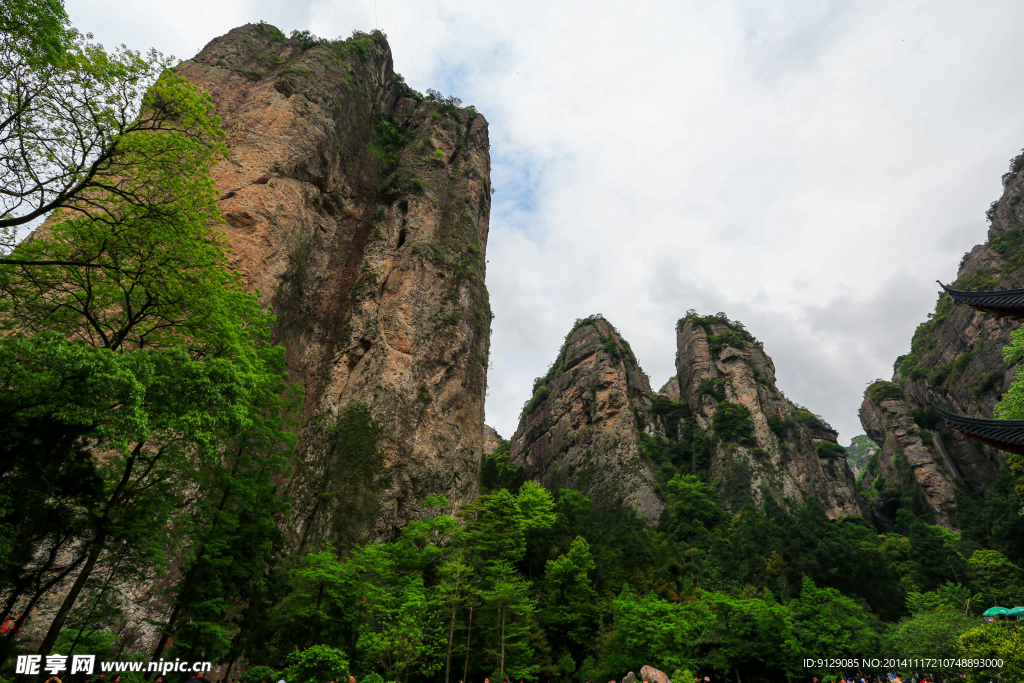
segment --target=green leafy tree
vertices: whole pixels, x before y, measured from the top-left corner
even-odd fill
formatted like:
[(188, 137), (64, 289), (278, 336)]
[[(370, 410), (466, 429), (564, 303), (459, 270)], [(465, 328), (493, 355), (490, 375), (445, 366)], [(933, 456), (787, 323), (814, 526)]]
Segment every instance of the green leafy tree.
[(344, 565), (337, 558), (333, 549), (316, 553), (306, 553), (291, 568), (286, 597), (274, 611), (283, 631), (292, 637), (285, 639), (281, 645), (282, 649), (290, 647), (309, 647), (319, 641), (323, 634), (324, 627), (330, 624), (347, 603), (345, 590), (347, 577)]
[[(148, 131), (169, 130), (168, 121), (182, 122), (189, 105), (164, 87), (149, 88), (171, 62), (153, 51), (144, 56), (125, 48), (109, 53), (72, 28), (61, 2), (54, 0), (11, 0), (0, 11), (0, 167), (4, 168), (0, 188), (0, 253), (13, 247), (16, 227), (33, 222), (55, 210), (73, 206), (75, 211), (97, 216), (103, 213), (105, 201), (111, 198), (146, 205), (151, 199), (134, 178), (141, 155), (156, 164), (173, 164), (174, 159), (165, 154), (176, 140), (146, 140)], [(214, 132), (213, 126), (185, 127), (176, 128), (180, 132), (200, 135)]]
[(635, 670), (646, 662), (658, 662), (661, 668), (672, 671), (679, 669), (696, 670), (698, 662), (697, 645), (702, 633), (714, 618), (710, 604), (700, 600), (684, 603), (670, 602), (650, 592), (641, 599), (626, 586), (613, 603), (613, 627), (602, 648), (605, 668), (611, 671)]
[(426, 499), (425, 506), (435, 511), (434, 517), (409, 523), (395, 542), (390, 544), (369, 544), (358, 549), (352, 560), (360, 588), (358, 599), (364, 611), (357, 645), (372, 659), (395, 677), (407, 681), (410, 675), (432, 675), (449, 659), (451, 651), (445, 652), (452, 636), (451, 621), (445, 620), (444, 610), (457, 608), (457, 601), (466, 598), (463, 586), (435, 585), (435, 590), (428, 589), (428, 582), (441, 573), (449, 581), (466, 581), (466, 571), (455, 556), (464, 535), (452, 517), (439, 512), (449, 506), (443, 495)]
[(457, 554), (440, 567), (439, 574), (439, 582), (436, 593), (451, 609), (447, 638), (447, 643), (445, 663), (445, 683), (449, 682), (450, 677), (452, 653), (455, 642), (456, 620), (460, 608), (474, 598), (474, 588), (471, 582), (472, 578), (471, 569), (464, 561), (463, 554), (460, 549)]
[(902, 658), (956, 658), (958, 654), (958, 639), (962, 634), (978, 625), (978, 619), (972, 615), (940, 608), (922, 611), (891, 626), (886, 636), (887, 649), (892, 656)]
[(792, 615), (793, 631), (802, 652), (833, 652), (837, 658), (859, 658), (863, 652), (877, 651), (879, 644), (877, 619), (861, 605), (832, 588), (818, 588), (809, 577), (804, 575), (800, 597), (786, 605)]
[(767, 671), (790, 676), (798, 672), (798, 658), (801, 651), (793, 631), (791, 618), (788, 611), (774, 599), (770, 592), (766, 592), (763, 598), (737, 599), (720, 594), (707, 595), (714, 617), (699, 639), (703, 665), (725, 673), (732, 672), (740, 680), (740, 672), (744, 671), (749, 675), (764, 677)]
[(293, 652), (288, 658), (289, 667), (284, 673), (286, 680), (296, 683), (321, 683), (332, 680), (347, 680), (349, 665), (344, 653), (339, 650), (323, 645), (315, 645), (304, 650)]
[(1001, 624), (990, 624), (976, 627), (962, 634), (958, 640), (960, 657), (981, 660), (988, 662), (1001, 661), (1001, 666), (989, 666), (966, 668), (964, 672), (968, 683), (987, 683), (993, 680), (1013, 681), (1024, 680), (1024, 630), (1017, 628), (1008, 628)]
[[(0, 259), (0, 354), (17, 357), (19, 369), (2, 377), (12, 388), (3, 407), (9, 427), (3, 489), (24, 488), (14, 495), (23, 506), (0, 511), (0, 545), (10, 551), (0, 570), (0, 583), (20, 599), (37, 600), (56, 584), (37, 581), (47, 575), (71, 582), (38, 651), (48, 655), (65, 624), (75, 624), (79, 596), (87, 596), (85, 615), (111, 603), (105, 577), (137, 568), (158, 569), (161, 564), (161, 532), (188, 508), (202, 518), (203, 500), (190, 508), (183, 494), (191, 483), (216, 485), (221, 465), (231, 471), (222, 448), (250, 432), (268, 406), (260, 397), (280, 390), (281, 355), (266, 344), (273, 320), (227, 268), (226, 243), (214, 228), (219, 220), (209, 168), (225, 151), (211, 98), (169, 71), (155, 54), (146, 59), (126, 51), (110, 55), (72, 31), (59, 3), (23, 1), (5, 7), (2, 21), (15, 29), (2, 35), (0, 103), (5, 109), (0, 157), (5, 166), (0, 227), (7, 231), (54, 211), (46, 226)], [(226, 631), (214, 622), (188, 621), (198, 634), (191, 641), (227, 640)], [(67, 545), (69, 529), (76, 541), (63, 566), (38, 551)], [(227, 608), (222, 597), (206, 596), (202, 612), (224, 616)], [(16, 27), (42, 16), (44, 31), (33, 39)], [(27, 54), (32, 40), (56, 47), (49, 53)], [(64, 492), (52, 484), (74, 477), (82, 481)], [(127, 554), (122, 540), (131, 538), (137, 550)], [(274, 510), (270, 492), (261, 509)]]
[(540, 613), (542, 622), (550, 635), (548, 641), (561, 648), (566, 648), (582, 661), (596, 632), (597, 594), (588, 575), (596, 566), (591, 555), (589, 545), (582, 537), (577, 536), (567, 553), (547, 563), (544, 583), (547, 589), (547, 595)]
[(494, 674), (501, 681), (507, 676), (514, 678), (525, 678), (536, 675), (536, 666), (532, 661), (534, 652), (530, 642), (530, 630), (536, 602), (529, 594), (529, 584), (517, 574), (509, 562), (493, 562), (488, 569), (481, 594), (483, 616), (488, 634), (486, 652), (495, 665)]
[(200, 494), (190, 507), (190, 514), (176, 526), (180, 541), (183, 577), (174, 588), (173, 609), (153, 657), (159, 659), (169, 636), (174, 636), (175, 652), (184, 659), (233, 662), (242, 652), (239, 646), (232, 647), (239, 617), (252, 595), (262, 589), (267, 573), (283, 546), (283, 538), (275, 519), (287, 506), (277, 494), (276, 476), (288, 468), (295, 437), (285, 429), (287, 423), (280, 414), (293, 407), (280, 402), (283, 387), (267, 384), (261, 396), (254, 397), (252, 420), (243, 432), (223, 435), (230, 438), (218, 460), (197, 472)]
[(952, 612), (969, 614), (972, 601), (976, 601), (977, 596), (973, 596), (968, 588), (963, 586), (947, 583), (936, 590), (924, 593), (916, 592), (910, 592), (907, 596), (907, 605), (912, 614), (918, 614), (939, 609)]
[(1016, 606), (1024, 597), (1024, 587), (1022, 587), (1022, 573), (1019, 567), (1012, 563), (1001, 553), (995, 550), (976, 550), (967, 561), (968, 575), (972, 584), (978, 592), (983, 607), (997, 605)]

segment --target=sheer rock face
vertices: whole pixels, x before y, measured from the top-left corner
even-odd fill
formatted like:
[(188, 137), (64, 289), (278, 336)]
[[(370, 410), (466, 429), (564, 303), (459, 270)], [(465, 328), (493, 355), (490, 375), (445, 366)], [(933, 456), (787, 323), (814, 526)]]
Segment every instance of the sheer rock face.
[[(870, 468), (861, 483), (882, 523), (889, 523), (885, 487), (912, 487), (938, 522), (955, 529), (956, 489), (978, 497), (996, 480), (1003, 456), (997, 450), (944, 428), (942, 422), (924, 412), (932, 405), (970, 416), (993, 417), (997, 401), (1012, 382), (1017, 368), (1006, 366), (1001, 351), (1020, 322), (994, 317), (954, 303), (942, 292), (933, 315), (915, 331), (910, 355), (899, 358), (892, 380), (903, 390), (904, 398), (890, 398), (877, 405), (866, 394), (860, 417), (866, 431), (883, 447), (875, 466)], [(1024, 285), (1024, 171), (1020, 168), (1004, 176), (1004, 193), (993, 208), (986, 243), (976, 245), (962, 259), (953, 288), (969, 290), (983, 288), (1018, 287)]]
[[(770, 497), (783, 506), (813, 498), (819, 502), (830, 517), (866, 514), (866, 507), (858, 494), (845, 454), (836, 449), (826, 457), (819, 457), (817, 443), (824, 441), (836, 442), (836, 434), (824, 428), (805, 425), (809, 411), (800, 412), (775, 386), (775, 368), (771, 359), (759, 345), (744, 341), (739, 348), (727, 345), (713, 354), (709, 337), (732, 329), (728, 324), (711, 322), (706, 328), (693, 319), (684, 318), (677, 328), (677, 378), (680, 394), (687, 403), (700, 428), (713, 437), (710, 465), (711, 478), (721, 480), (724, 504), (735, 509), (750, 501), (760, 506)], [(745, 407), (753, 424), (754, 442), (746, 445), (718, 437), (714, 432), (714, 416), (725, 401)]]
[(578, 490), (601, 506), (622, 502), (653, 523), (663, 508), (651, 464), (644, 456), (640, 444), (644, 426), (639, 420), (650, 413), (652, 392), (647, 377), (639, 368), (631, 351), (612, 326), (602, 318), (590, 318), (578, 324), (567, 338), (551, 372), (539, 381), (512, 440), (511, 457), (514, 462), (525, 467), (531, 476), (548, 488), (570, 488)]
[(881, 446), (877, 460), (880, 476), (887, 482), (902, 487), (913, 484), (920, 490), (934, 520), (938, 523), (948, 527), (954, 527), (955, 493), (957, 481), (963, 481), (956, 467), (949, 458), (940, 451), (938, 443), (926, 444), (923, 439), (911, 413), (911, 409), (906, 400), (896, 398), (886, 399), (877, 404), (866, 396), (860, 411), (861, 421), (867, 434)]
[[(302, 462), (290, 482), (294, 509), (289, 531), (298, 546), (389, 536), (406, 521), (423, 516), (422, 499), (443, 492), (454, 507), (474, 498), (478, 490), (490, 315), (484, 276), (490, 197), (488, 126), (475, 111), (420, 100), (393, 71), (391, 52), (382, 34), (376, 33), (306, 49), (267, 25), (246, 25), (216, 39), (177, 70), (212, 96), (226, 132), (230, 155), (212, 171), (236, 269), (277, 315), (276, 339), (286, 347), (290, 377), (305, 384), (307, 424), (300, 443)], [(354, 401), (369, 404), (381, 432), (383, 489), (370, 495), (360, 492), (366, 483), (352, 478), (348, 454), (328, 442), (322, 425)], [(354, 497), (367, 503), (353, 514)]]

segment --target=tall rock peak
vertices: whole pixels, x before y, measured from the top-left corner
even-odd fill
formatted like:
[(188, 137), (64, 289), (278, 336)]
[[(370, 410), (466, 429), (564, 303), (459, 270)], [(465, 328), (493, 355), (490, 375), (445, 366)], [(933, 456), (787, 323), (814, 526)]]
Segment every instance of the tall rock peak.
[(647, 376), (641, 371), (629, 346), (612, 325), (599, 315), (576, 321), (547, 374), (535, 382), (533, 395), (524, 407), (519, 426), (512, 439), (511, 460), (525, 467), (529, 474), (548, 488), (572, 488), (580, 491), (602, 506), (621, 502), (652, 522), (657, 520), (663, 507), (651, 463), (643, 454), (641, 442), (644, 426), (641, 416), (650, 412), (652, 394)]
[(622, 501), (653, 522), (663, 506), (659, 485), (676, 475), (693, 474), (717, 483), (725, 507), (735, 510), (772, 499), (784, 507), (814, 499), (833, 517), (866, 514), (843, 450), (836, 442), (836, 433), (815, 414), (788, 401), (775, 386), (775, 366), (757, 341), (739, 324), (722, 315), (701, 317), (691, 312), (677, 326), (676, 375), (655, 394), (627, 344), (607, 321), (594, 317), (577, 322), (548, 373), (537, 380), (512, 442), (512, 458), (548, 487), (572, 487), (603, 503)]
[(422, 499), (443, 492), (454, 506), (474, 499), (479, 485), (490, 312), (483, 276), (490, 204), (488, 128), (485, 118), (451, 98), (424, 97), (409, 88), (394, 71), (390, 47), (379, 31), (338, 41), (288, 40), (272, 25), (243, 25), (214, 41), (178, 69), (187, 79), (211, 93), (227, 134), (229, 157), (213, 171), (236, 269), (277, 315), (276, 338), (285, 345), (290, 376), (305, 385), (307, 426), (301, 440), (302, 463), (291, 481), (293, 543), (304, 546), (386, 537), (409, 520), (423, 515)]
[(836, 432), (814, 413), (789, 401), (776, 386), (775, 366), (759, 342), (740, 324), (721, 313), (711, 316), (700, 316), (691, 310), (677, 325), (677, 380), (680, 392), (700, 429), (711, 438), (707, 457), (711, 480), (719, 480), (725, 505), (737, 509), (746, 503), (762, 504), (770, 497), (783, 506), (815, 499), (831, 517), (866, 514), (863, 502), (857, 494), (844, 449), (836, 443)]

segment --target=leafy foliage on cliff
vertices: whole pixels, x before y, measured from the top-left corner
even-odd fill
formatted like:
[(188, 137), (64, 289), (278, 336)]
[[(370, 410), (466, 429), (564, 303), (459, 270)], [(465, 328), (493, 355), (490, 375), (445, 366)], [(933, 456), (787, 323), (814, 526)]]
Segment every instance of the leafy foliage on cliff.
[[(719, 312), (713, 315), (699, 316), (695, 310), (689, 309), (685, 316), (677, 321), (677, 329), (689, 322), (702, 327), (709, 338), (715, 344), (719, 351), (727, 345), (733, 346), (737, 348), (744, 348), (747, 343), (756, 346), (761, 346), (760, 342), (749, 332), (745, 328), (741, 322), (730, 320), (725, 313)], [(713, 331), (713, 325), (725, 325), (728, 329), (718, 333), (718, 341), (713, 341), (716, 335)], [(712, 352), (717, 353), (713, 348)]]
[[(167, 547), (174, 544), (177, 573), (164, 584), (174, 606), (158, 655), (173, 632), (179, 653), (201, 650), (226, 658), (244, 598), (263, 577), (283, 541), (273, 517), (284, 508), (274, 479), (287, 469), (291, 443), (282, 350), (268, 344), (272, 320), (229, 272), (209, 168), (223, 154), (222, 134), (209, 97), (172, 73), (161, 73), (141, 101), (143, 126), (131, 123), (132, 92), (142, 93), (163, 63), (123, 54), (105, 57), (100, 47), (84, 45), (69, 27), (69, 61), (24, 59), (29, 75), (14, 85), (91, 81), (78, 92), (96, 98), (101, 111), (64, 112), (66, 116), (94, 116), (85, 134), (96, 142), (84, 158), (44, 154), (46, 171), (59, 170), (59, 183), (37, 193), (40, 204), (26, 214), (18, 204), (5, 206), (6, 216), (18, 220), (41, 208), (62, 206), (42, 231), (0, 259), (0, 413), (0, 545), (5, 551), (0, 570), (0, 589), (5, 595), (0, 621), (16, 616), (19, 627), (38, 602), (60, 590), (55, 613), (41, 635), (40, 654), (48, 655), (59, 641), (74, 647), (86, 632), (111, 625), (123, 615), (127, 585), (167, 569)], [(62, 27), (67, 22), (59, 3), (18, 3), (13, 9), (44, 9)], [(3, 177), (3, 194), (17, 195), (25, 180), (16, 174)], [(42, 128), (8, 131), (28, 149)], [(59, 87), (39, 97), (61, 97)], [(6, 655), (14, 639), (3, 640)]]
[(756, 441), (753, 424), (749, 410), (741, 404), (724, 401), (718, 404), (712, 419), (712, 427), (715, 434), (724, 441), (732, 441), (745, 446), (756, 446)]

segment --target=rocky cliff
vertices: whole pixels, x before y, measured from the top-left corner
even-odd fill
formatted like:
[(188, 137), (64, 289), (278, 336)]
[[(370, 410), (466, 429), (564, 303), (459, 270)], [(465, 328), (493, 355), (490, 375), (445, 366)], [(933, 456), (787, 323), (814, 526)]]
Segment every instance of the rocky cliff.
[(307, 424), (300, 443), (302, 462), (289, 486), (295, 508), (289, 532), (298, 547), (387, 535), (423, 512), (420, 502), (428, 495), (444, 493), (454, 506), (472, 500), (478, 491), (490, 318), (484, 271), (490, 200), (488, 128), (484, 118), (451, 98), (416, 94), (394, 71), (390, 49), (382, 33), (356, 34), (346, 41), (288, 40), (275, 27), (262, 24), (244, 26), (214, 40), (178, 71), (212, 95), (224, 125), (230, 156), (213, 171), (236, 269), (277, 315), (276, 339), (285, 345), (291, 378), (305, 384)]
[(786, 507), (814, 498), (832, 517), (866, 514), (843, 450), (837, 443), (835, 432), (811, 412), (789, 402), (776, 387), (773, 362), (749, 333), (723, 315), (704, 317), (688, 314), (677, 326), (677, 375), (655, 394), (627, 344), (607, 321), (599, 317), (578, 320), (547, 375), (538, 379), (512, 442), (512, 459), (547, 486), (574, 488), (603, 503), (623, 502), (653, 522), (663, 506), (659, 484), (677, 474), (695, 474), (718, 484), (725, 507), (736, 510), (750, 503), (761, 505), (768, 497)]
[[(996, 450), (944, 429), (931, 407), (938, 406), (966, 415), (989, 417), (1016, 372), (1003, 362), (1002, 350), (1019, 324), (954, 304), (946, 293), (940, 293), (935, 310), (914, 334), (910, 353), (897, 359), (892, 382), (880, 380), (868, 388), (859, 416), (866, 431), (883, 449), (869, 462), (860, 485), (882, 521), (890, 522), (899, 507), (929, 514), (939, 523), (956, 527), (956, 494), (980, 495), (996, 480), (1002, 457)], [(1024, 155), (1015, 158), (1003, 179), (1004, 193), (987, 212), (990, 223), (986, 243), (975, 246), (962, 260), (953, 287), (957, 289), (997, 288), (1024, 284), (1024, 212), (1020, 202), (1024, 193)]]
[(629, 346), (610, 323), (598, 316), (576, 321), (549, 372), (535, 382), (533, 394), (523, 411), (518, 429), (512, 439), (511, 459), (548, 488), (572, 488), (580, 491), (600, 505), (623, 503), (651, 521), (656, 521), (664, 505), (659, 495), (652, 462), (644, 454), (641, 438), (650, 420), (652, 393), (647, 376), (641, 371)]
[(720, 482), (725, 504), (735, 509), (749, 502), (760, 505), (770, 497), (783, 506), (815, 499), (831, 517), (866, 514), (863, 502), (857, 494), (844, 449), (836, 441), (836, 432), (815, 414), (787, 400), (775, 385), (775, 366), (758, 341), (739, 324), (720, 314), (702, 317), (692, 312), (678, 322), (676, 367), (679, 390), (700, 430), (706, 434), (708, 464), (711, 478)]

